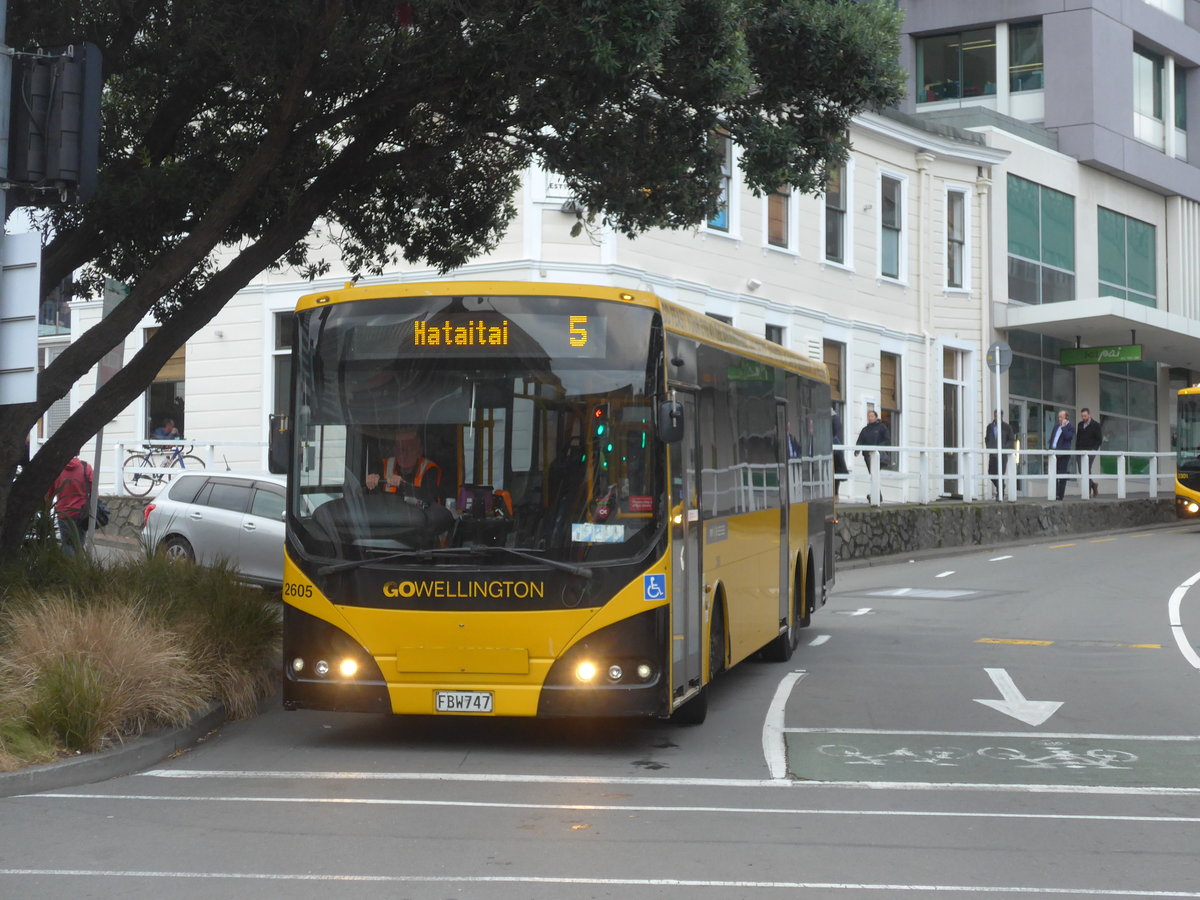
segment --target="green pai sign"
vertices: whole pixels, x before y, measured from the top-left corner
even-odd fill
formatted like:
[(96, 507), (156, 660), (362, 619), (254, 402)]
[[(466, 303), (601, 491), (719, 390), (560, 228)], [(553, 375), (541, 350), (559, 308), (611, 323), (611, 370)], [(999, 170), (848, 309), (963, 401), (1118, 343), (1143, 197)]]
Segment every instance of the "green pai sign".
[(1060, 365), (1079, 365), (1103, 363), (1117, 363), (1138, 362), (1142, 361), (1142, 345), (1120, 345), (1114, 346), (1079, 348), (1065, 348), (1060, 350)]

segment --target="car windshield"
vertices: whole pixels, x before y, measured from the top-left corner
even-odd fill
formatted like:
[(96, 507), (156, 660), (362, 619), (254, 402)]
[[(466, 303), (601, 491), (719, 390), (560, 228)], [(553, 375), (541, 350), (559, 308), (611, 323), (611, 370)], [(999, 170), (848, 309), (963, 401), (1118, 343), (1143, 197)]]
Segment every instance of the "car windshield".
[[(647, 549), (661, 523), (662, 452), (655, 435), (654, 402), (661, 392), (661, 333), (652, 310), (624, 303), (565, 297), (459, 296), (379, 299), (337, 304), (300, 314), (297, 325), (292, 513), (296, 537), (304, 551), (327, 560), (411, 559), (396, 551), (461, 547), (504, 547), (522, 551), (488, 556), (487, 565), (529, 564), (532, 559), (574, 564), (630, 559)], [(412, 560), (463, 564), (461, 554), (416, 554)]]

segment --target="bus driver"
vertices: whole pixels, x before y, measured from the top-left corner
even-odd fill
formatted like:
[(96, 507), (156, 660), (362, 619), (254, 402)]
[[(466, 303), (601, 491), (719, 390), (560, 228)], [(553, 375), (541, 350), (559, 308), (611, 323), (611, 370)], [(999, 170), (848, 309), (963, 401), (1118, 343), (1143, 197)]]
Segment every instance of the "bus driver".
[(387, 493), (401, 493), (435, 505), (441, 505), (444, 500), (441, 484), (442, 470), (438, 464), (423, 456), (423, 447), (417, 429), (410, 427), (400, 428), (395, 437), (393, 455), (382, 459), (382, 475), (374, 472), (367, 475), (364, 482), (367, 490), (375, 490), (379, 485)]

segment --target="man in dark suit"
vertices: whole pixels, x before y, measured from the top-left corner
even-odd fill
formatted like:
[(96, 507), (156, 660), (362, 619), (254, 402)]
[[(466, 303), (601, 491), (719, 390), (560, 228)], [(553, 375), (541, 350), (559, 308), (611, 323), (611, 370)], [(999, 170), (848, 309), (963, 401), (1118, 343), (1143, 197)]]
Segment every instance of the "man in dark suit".
[(1057, 454), (1056, 461), (1057, 478), (1056, 483), (1056, 498), (1060, 501), (1064, 499), (1065, 491), (1070, 468), (1071, 457), (1065, 454), (1072, 449), (1075, 434), (1075, 430), (1065, 410), (1060, 410), (1057, 414), (1057, 426), (1052, 430), (1048, 444), (1048, 449)]
[(1009, 452), (1002, 452), (998, 454), (994, 452), (998, 447), (1003, 451), (1012, 450), (1014, 443), (1014, 435), (1011, 425), (1000, 418), (999, 411), (995, 411), (993, 420), (985, 431), (984, 443), (987, 450), (992, 451), (987, 454), (988, 462), (988, 473), (992, 478), (994, 493), (994, 499), (999, 500), (999, 480), (997, 476), (997, 456), (1001, 456), (1001, 473), (1006, 474)]
[[(1098, 419), (1093, 419), (1088, 408), (1082, 408), (1080, 414), (1080, 421), (1076, 431), (1076, 449), (1082, 451), (1096, 451), (1100, 449), (1103, 441), (1103, 435), (1101, 423)], [(1081, 464), (1089, 476), (1090, 496), (1095, 498), (1098, 494), (1098, 485), (1096, 481), (1090, 479), (1090, 474), (1096, 455), (1092, 453), (1081, 457)]]

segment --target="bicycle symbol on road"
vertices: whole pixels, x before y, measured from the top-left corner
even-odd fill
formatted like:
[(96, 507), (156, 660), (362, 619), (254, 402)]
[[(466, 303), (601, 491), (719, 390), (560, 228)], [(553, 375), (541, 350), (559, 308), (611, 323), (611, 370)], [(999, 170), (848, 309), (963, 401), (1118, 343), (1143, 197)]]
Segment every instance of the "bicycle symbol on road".
[(1135, 754), (1120, 750), (1111, 750), (1099, 748), (1089, 750), (1082, 754), (1077, 753), (1069, 749), (1060, 741), (1047, 740), (1034, 742), (1045, 749), (1045, 756), (1031, 756), (1020, 750), (1004, 747), (992, 747), (981, 749), (978, 753), (991, 759), (1019, 762), (1019, 768), (1032, 768), (1051, 769), (1060, 768), (1075, 769), (1092, 768), (1115, 769), (1128, 769), (1133, 767), (1126, 765), (1118, 765), (1115, 763), (1134, 763), (1138, 758)]
[(954, 747), (934, 747), (915, 750), (903, 747), (885, 753), (873, 754), (865, 753), (856, 747), (845, 745), (825, 745), (819, 748), (819, 752), (825, 755), (843, 759), (847, 765), (869, 765), (882, 766), (891, 762), (920, 763), (939, 766), (956, 766), (957, 762), (970, 756), (969, 751)]
[(1121, 750), (1097, 748), (1075, 753), (1063, 741), (1043, 740), (1033, 743), (1041, 749), (1028, 752), (1010, 747), (986, 747), (974, 752), (958, 747), (898, 748), (884, 752), (866, 752), (854, 746), (830, 744), (818, 747), (818, 753), (844, 761), (846, 765), (862, 765), (881, 766), (911, 763), (936, 766), (958, 766), (965, 760), (978, 756), (993, 760), (1017, 763), (1017, 768), (1060, 769), (1131, 769), (1131, 765), (1121, 764), (1137, 762), (1137, 755)]

